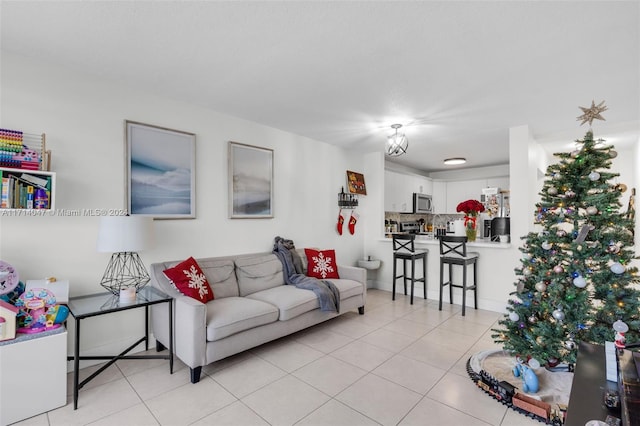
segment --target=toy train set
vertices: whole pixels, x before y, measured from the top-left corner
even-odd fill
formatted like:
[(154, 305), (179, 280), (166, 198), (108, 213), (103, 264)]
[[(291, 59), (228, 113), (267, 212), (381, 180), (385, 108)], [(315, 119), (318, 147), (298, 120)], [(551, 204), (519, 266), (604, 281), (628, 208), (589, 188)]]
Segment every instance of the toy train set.
[(488, 394), (505, 405), (531, 418), (550, 425), (557, 426), (563, 426), (567, 407), (563, 404), (559, 404), (552, 409), (550, 404), (536, 399), (518, 392), (516, 387), (507, 381), (500, 381), (482, 369), (478, 374), (470, 367), (470, 363), (467, 361), (467, 371), (471, 379), (482, 389)]

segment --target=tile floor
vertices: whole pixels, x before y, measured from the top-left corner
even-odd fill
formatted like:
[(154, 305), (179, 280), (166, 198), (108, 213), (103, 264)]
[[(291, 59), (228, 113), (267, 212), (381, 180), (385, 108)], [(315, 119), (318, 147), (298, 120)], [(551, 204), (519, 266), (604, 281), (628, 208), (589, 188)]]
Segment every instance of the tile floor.
[[(459, 305), (446, 305), (439, 312), (437, 301), (416, 298), (411, 306), (407, 297), (399, 296), (392, 302), (390, 292), (369, 289), (365, 315), (361, 316), (354, 311), (309, 329), (207, 366), (198, 385), (189, 383), (189, 369), (177, 359), (173, 376), (169, 373), (167, 360), (120, 360), (80, 390), (78, 410), (73, 410), (71, 391), (72, 374), (68, 376), (68, 405), (19, 423), (23, 425), (106, 425), (237, 425), (241, 426), (254, 425), (439, 425), (472, 426), (476, 425), (531, 426), (540, 424), (496, 402), (477, 389), (466, 374), (466, 362), (472, 353), (496, 347), (492, 341), (490, 328), (496, 325), (499, 313), (469, 309), (462, 318)], [(95, 371), (95, 366), (81, 370), (81, 379)]]

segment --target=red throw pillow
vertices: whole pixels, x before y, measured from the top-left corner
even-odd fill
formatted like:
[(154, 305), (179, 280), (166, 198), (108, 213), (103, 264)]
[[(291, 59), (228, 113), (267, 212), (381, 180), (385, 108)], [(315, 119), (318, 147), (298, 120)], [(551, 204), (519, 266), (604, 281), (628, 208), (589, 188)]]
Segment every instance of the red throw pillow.
[(203, 272), (193, 257), (191, 257), (186, 260), (169, 269), (163, 271), (168, 280), (183, 294), (199, 301), (205, 303), (214, 299), (213, 292)]
[(304, 248), (308, 263), (307, 272), (307, 276), (314, 277), (320, 279), (328, 279), (332, 278), (339, 279), (338, 270), (335, 258), (335, 250), (319, 250)]

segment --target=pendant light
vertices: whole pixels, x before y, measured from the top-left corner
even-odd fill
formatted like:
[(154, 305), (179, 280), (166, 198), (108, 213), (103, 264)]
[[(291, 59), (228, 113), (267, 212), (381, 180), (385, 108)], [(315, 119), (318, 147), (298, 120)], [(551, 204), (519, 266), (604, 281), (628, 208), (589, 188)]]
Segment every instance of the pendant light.
[(386, 148), (386, 155), (393, 157), (396, 157), (406, 153), (408, 146), (408, 140), (404, 133), (398, 133), (398, 129), (402, 127), (402, 124), (394, 124), (390, 126), (395, 129), (395, 133), (388, 137)]

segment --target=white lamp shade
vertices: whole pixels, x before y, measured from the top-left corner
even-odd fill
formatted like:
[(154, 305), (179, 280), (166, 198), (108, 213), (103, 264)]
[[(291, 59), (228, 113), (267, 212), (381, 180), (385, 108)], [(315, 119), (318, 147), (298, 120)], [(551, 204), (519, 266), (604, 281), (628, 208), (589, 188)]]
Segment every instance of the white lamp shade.
[(97, 244), (97, 250), (100, 252), (108, 252), (112, 253), (125, 252), (136, 252), (152, 247), (154, 242), (153, 218), (146, 216), (102, 216), (100, 220)]

